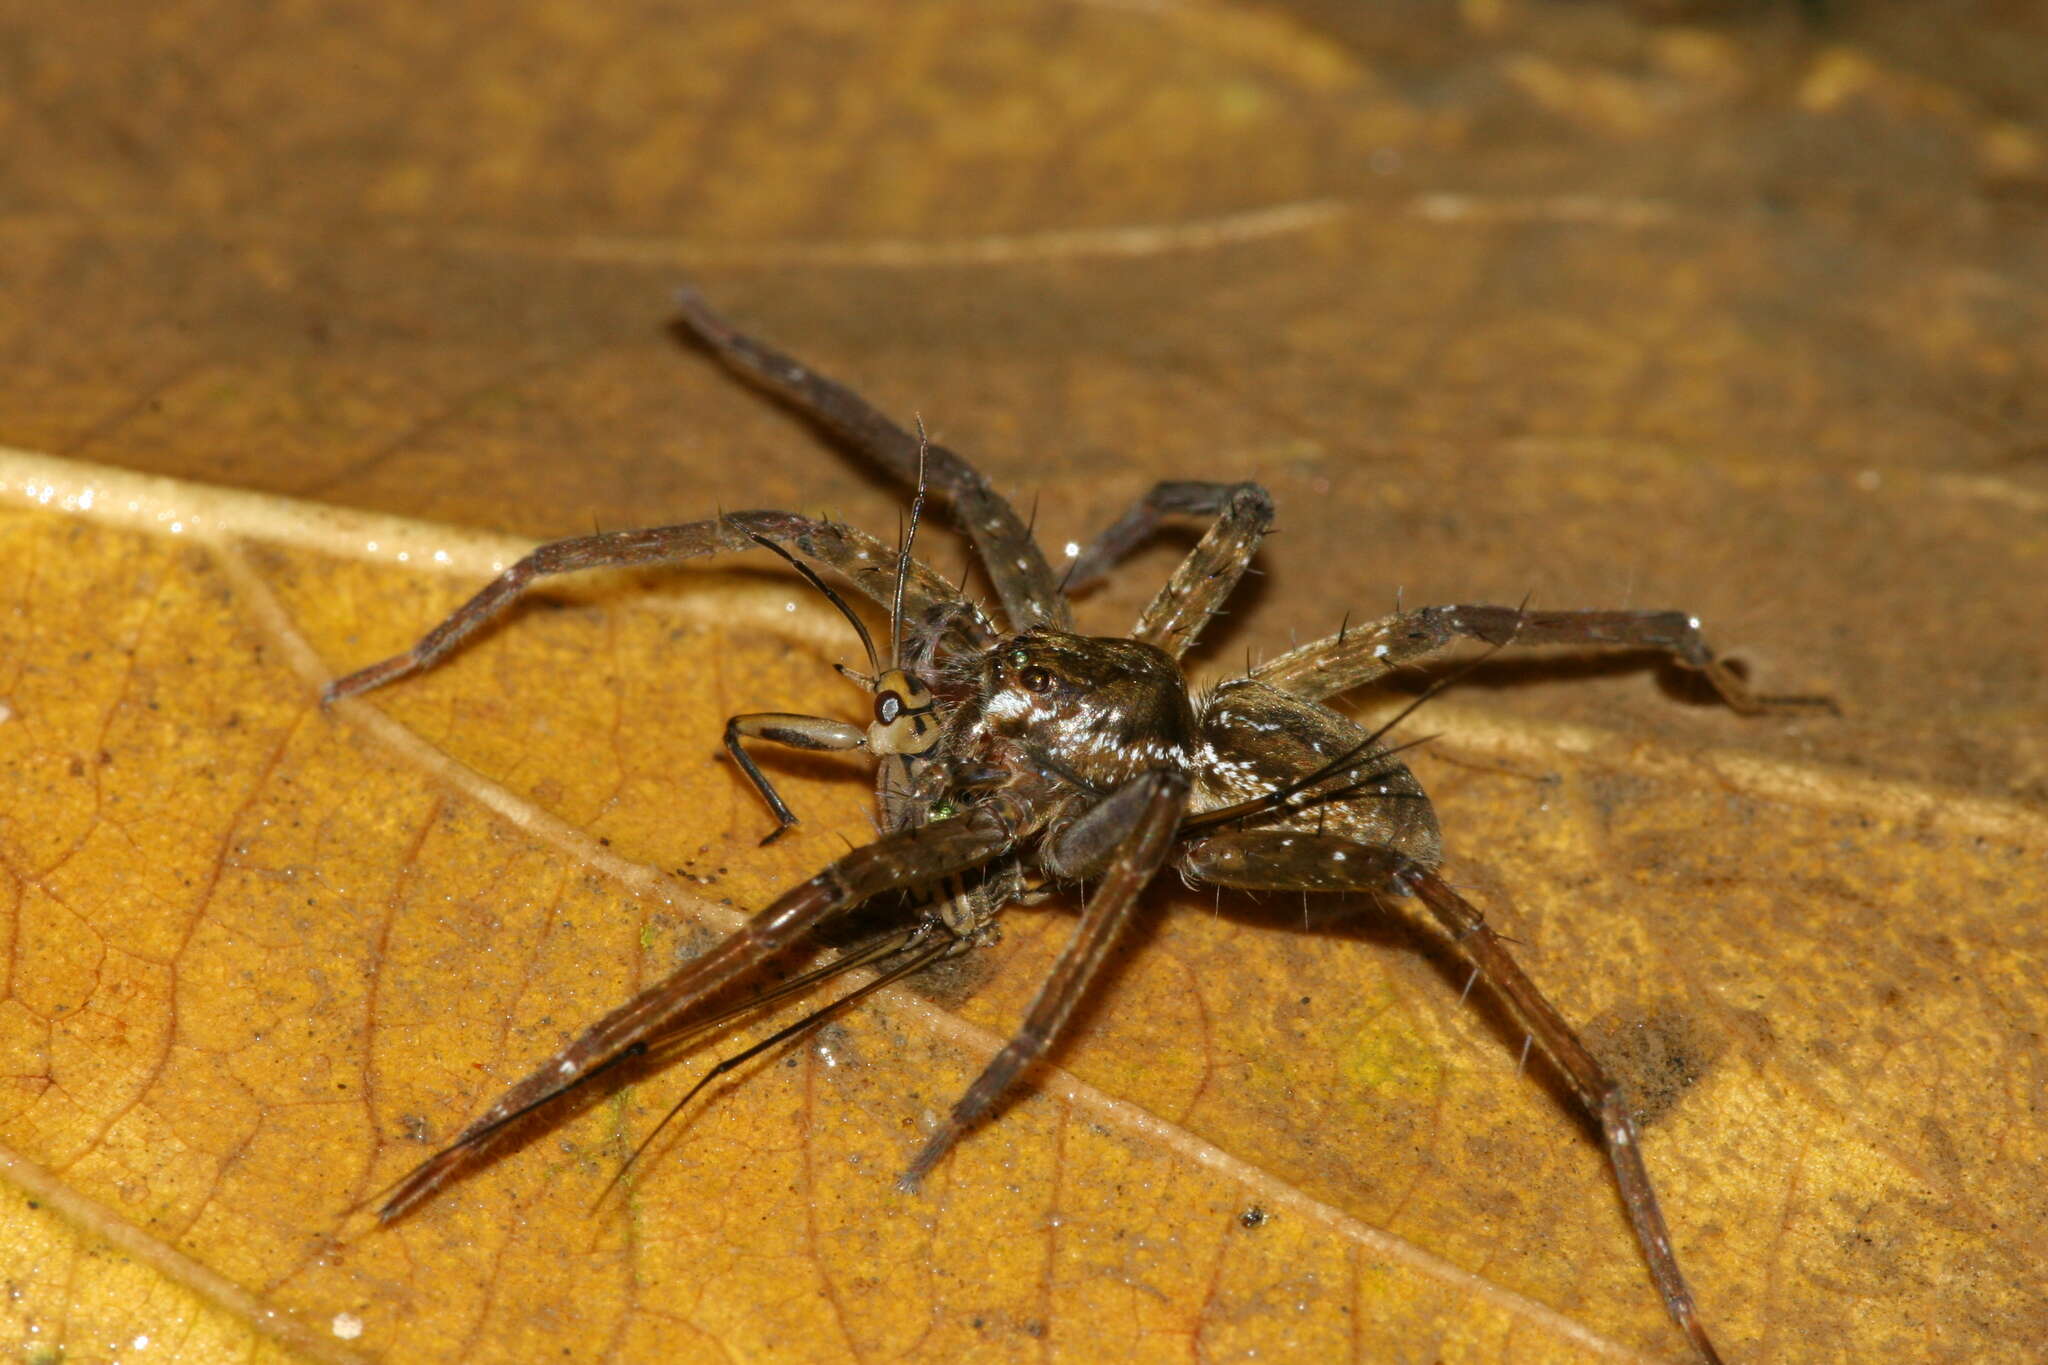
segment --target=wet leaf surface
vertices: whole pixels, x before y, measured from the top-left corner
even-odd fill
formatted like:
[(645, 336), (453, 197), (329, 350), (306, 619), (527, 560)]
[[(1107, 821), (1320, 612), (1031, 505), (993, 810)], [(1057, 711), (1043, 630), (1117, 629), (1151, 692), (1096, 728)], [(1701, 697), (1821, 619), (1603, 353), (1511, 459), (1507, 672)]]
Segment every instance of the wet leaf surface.
[[(622, 1158), (725, 1043), (596, 1100), (393, 1230), (353, 1211), (571, 1032), (869, 830), (858, 766), (822, 759), (776, 769), (806, 826), (764, 851), (759, 803), (713, 753), (722, 716), (763, 706), (852, 714), (843, 626), (770, 566), (567, 586), (432, 675), (330, 715), (313, 704), (323, 679), (402, 646), (533, 538), (760, 505), (832, 511), (887, 535), (900, 497), (664, 332), (664, 292), (689, 277), (734, 317), (980, 458), (1059, 552), (1161, 476), (1264, 479), (1283, 532), (1197, 664), (1206, 675), (1405, 599), (1687, 606), (1766, 686), (1834, 692), (1844, 717), (1731, 717), (1642, 660), (1493, 661), (1433, 710), (1418, 771), (1439, 799), (1455, 872), (1643, 1101), (1649, 1157), (1702, 1303), (1732, 1360), (2022, 1359), (2048, 1329), (2042, 1281), (2044, 783), (2044, 112), (2011, 55), (2044, 36), (2004, 10), (1945, 25), (1860, 6), (1644, 6), (807, 8), (291, 11), (227, 4), (9, 19), (0, 490), (0, 1145), (12, 1185), (0, 1214), (0, 1340), (26, 1360), (1152, 1357), (1551, 1360), (1677, 1355), (1591, 1141), (1426, 936), (1358, 906), (1304, 928), (1302, 905), (1164, 889), (1054, 1068), (909, 1200), (890, 1187), (920, 1131), (1007, 1034), (1072, 920), (1064, 904), (1010, 912), (1002, 946), (746, 1069), (663, 1136), (621, 1200), (589, 1210)], [(1127, 623), (1185, 543), (1166, 536), (1082, 610), (1091, 630)]]

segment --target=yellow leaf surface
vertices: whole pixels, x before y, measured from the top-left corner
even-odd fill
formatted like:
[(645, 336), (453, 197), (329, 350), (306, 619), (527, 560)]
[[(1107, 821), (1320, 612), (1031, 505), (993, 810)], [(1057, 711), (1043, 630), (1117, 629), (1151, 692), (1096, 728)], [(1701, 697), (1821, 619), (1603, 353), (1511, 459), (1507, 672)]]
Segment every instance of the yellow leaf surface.
[[(319, 683), (406, 644), (535, 538), (761, 505), (832, 511), (887, 536), (901, 499), (661, 331), (663, 291), (687, 273), (734, 317), (983, 461), (1059, 555), (1160, 477), (1261, 478), (1282, 528), (1196, 665), (1206, 675), (1406, 600), (1686, 606), (1769, 687), (1834, 692), (1845, 717), (1734, 718), (1639, 660), (1495, 661), (1420, 718), (1453, 871), (1643, 1104), (1648, 1158), (1701, 1304), (1731, 1360), (2027, 1359), (2048, 1330), (2041, 1272), (2048, 651), (2037, 628), (2048, 522), (2039, 90), (2001, 64), (2027, 34), (1927, 34), (1900, 16), (1838, 16), (1824, 41), (1782, 15), (1687, 28), (1607, 5), (1410, 7), (529, 6), (516, 16), (366, 3), (313, 10), (175, 4), (6, 19), (8, 199), (0, 219), (0, 761), (1, 1345), (23, 1361), (1262, 1358), (1477, 1361), (1678, 1358), (1594, 1144), (1425, 936), (1374, 913), (1304, 931), (1301, 904), (1162, 889), (1057, 1060), (908, 1199), (891, 1182), (922, 1131), (1007, 1035), (1072, 923), (1064, 904), (1010, 911), (1000, 947), (909, 985), (701, 1097), (597, 1215), (595, 1195), (701, 1067), (764, 1025), (605, 1093), (394, 1228), (358, 1208), (578, 1028), (870, 829), (858, 764), (777, 760), (801, 831), (765, 850), (760, 802), (713, 753), (723, 716), (765, 707), (856, 715), (844, 625), (771, 565), (564, 586), (433, 673), (328, 715)], [(1082, 607), (1084, 628), (1121, 631), (1187, 542), (1167, 536)]]

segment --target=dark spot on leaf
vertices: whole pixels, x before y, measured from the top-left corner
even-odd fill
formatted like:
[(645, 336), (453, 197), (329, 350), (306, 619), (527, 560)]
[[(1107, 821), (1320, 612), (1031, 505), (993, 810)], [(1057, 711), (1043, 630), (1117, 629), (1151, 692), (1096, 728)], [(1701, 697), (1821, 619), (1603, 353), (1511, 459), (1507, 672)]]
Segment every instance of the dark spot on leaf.
[(1586, 1044), (1623, 1085), (1640, 1123), (1650, 1127), (1679, 1103), (1685, 1093), (1705, 1078), (1727, 1047), (1727, 1037), (1702, 1025), (1673, 1000), (1665, 999), (1647, 1005), (1628, 1005), (1603, 1013), (1584, 1030)]

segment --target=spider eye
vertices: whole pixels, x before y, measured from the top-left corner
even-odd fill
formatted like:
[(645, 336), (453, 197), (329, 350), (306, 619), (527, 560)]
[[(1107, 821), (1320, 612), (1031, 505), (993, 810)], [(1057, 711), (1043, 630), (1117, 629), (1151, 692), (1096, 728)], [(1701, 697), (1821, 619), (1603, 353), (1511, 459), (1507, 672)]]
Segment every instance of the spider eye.
[(903, 711), (903, 700), (895, 691), (886, 691), (877, 695), (875, 703), (875, 716), (877, 721), (884, 725), (894, 724)]
[(1033, 693), (1041, 694), (1050, 690), (1053, 684), (1053, 678), (1049, 671), (1042, 667), (1034, 666), (1023, 669), (1019, 680), (1024, 688)]
[(1012, 652), (1010, 659), (1013, 666), (1022, 667), (1028, 662), (1029, 655), (1025, 650), (1019, 649)]

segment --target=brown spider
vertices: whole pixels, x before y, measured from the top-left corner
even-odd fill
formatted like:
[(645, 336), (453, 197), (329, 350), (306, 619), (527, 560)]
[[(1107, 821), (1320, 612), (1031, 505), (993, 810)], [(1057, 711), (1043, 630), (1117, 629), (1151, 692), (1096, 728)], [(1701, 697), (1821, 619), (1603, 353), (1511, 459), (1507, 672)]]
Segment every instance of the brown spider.
[[(867, 750), (876, 756), (881, 836), (790, 889), (723, 941), (593, 1024), (394, 1187), (379, 1217), (396, 1219), (502, 1145), (516, 1121), (615, 1064), (708, 1026), (714, 996), (798, 944), (827, 920), (884, 896), (909, 904), (911, 927), (776, 988), (779, 997), (855, 965), (890, 964), (870, 984), (769, 1040), (785, 1038), (901, 975), (988, 939), (1003, 907), (1052, 887), (1092, 884), (1076, 928), (1020, 1027), (913, 1157), (899, 1183), (909, 1191), (1056, 1040), (1149, 882), (1167, 867), (1194, 881), (1257, 890), (1345, 891), (1420, 901), (1593, 1118), (1654, 1282), (1700, 1360), (1718, 1360), (1676, 1261), (1624, 1094), (1510, 955), (1479, 912), (1437, 874), (1441, 846), (1434, 810), (1415, 778), (1372, 733), (1321, 703), (1469, 637), (1490, 645), (1576, 644), (1660, 650), (1705, 676), (1738, 712), (1815, 699), (1758, 697), (1704, 646), (1695, 619), (1674, 611), (1535, 612), (1498, 606), (1435, 606), (1401, 612), (1286, 652), (1201, 696), (1191, 693), (1178, 662), (1245, 572), (1272, 517), (1272, 500), (1256, 483), (1161, 482), (1056, 577), (1017, 513), (967, 461), (902, 430), (850, 391), (731, 328), (692, 293), (682, 295), (682, 322), (732, 369), (844, 439), (898, 478), (939, 492), (978, 551), (1010, 629), (924, 565), (850, 526), (779, 511), (740, 512), (689, 524), (589, 535), (547, 544), (512, 566), (406, 652), (330, 684), (326, 702), (355, 696), (434, 664), (545, 576), (594, 567), (668, 564), (758, 545), (778, 551), (839, 605), (867, 645), (871, 674), (847, 673), (874, 695), (871, 724), (773, 712), (732, 717), (725, 744), (786, 830), (796, 819), (740, 745), (743, 737), (812, 750)], [(1169, 515), (1213, 517), (1208, 530), (1123, 639), (1075, 635), (1068, 596), (1098, 580)], [(891, 612), (888, 660), (819, 573), (841, 577)]]

